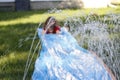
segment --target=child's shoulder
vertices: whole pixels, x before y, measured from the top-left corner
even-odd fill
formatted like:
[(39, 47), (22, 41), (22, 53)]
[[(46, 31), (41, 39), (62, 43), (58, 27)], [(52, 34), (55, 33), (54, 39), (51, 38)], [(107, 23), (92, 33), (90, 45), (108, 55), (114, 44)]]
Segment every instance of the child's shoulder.
[(55, 25), (55, 29), (60, 30), (60, 26), (58, 24), (56, 27)]

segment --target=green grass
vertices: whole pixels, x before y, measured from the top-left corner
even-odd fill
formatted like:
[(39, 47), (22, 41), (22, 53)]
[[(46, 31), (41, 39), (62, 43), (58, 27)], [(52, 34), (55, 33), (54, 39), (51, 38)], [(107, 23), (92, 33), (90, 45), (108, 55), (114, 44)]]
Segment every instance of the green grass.
[[(60, 24), (62, 26), (65, 19), (70, 16), (81, 16), (85, 14), (89, 14), (91, 12), (95, 13), (102, 16), (108, 14), (106, 13), (111, 13), (111, 12), (116, 14), (120, 14), (120, 7), (118, 8), (110, 8), (92, 9), (65, 9), (60, 13), (53, 13), (49, 14), (45, 12), (47, 12), (47, 10), (36, 11), (32, 11), (14, 12), (0, 12), (0, 80), (22, 80), (24, 73), (24, 71), (28, 55), (32, 40), (28, 38), (33, 38), (35, 32), (39, 23), (40, 22), (44, 22), (48, 16), (55, 16), (58, 21)], [(27, 80), (30, 80), (34, 67), (34, 63), (37, 55), (37, 51), (36, 53), (33, 60), (31, 65), (29, 71), (28, 70)], [(39, 41), (37, 40), (34, 41), (36, 42), (35, 44)], [(34, 51), (34, 47), (33, 50), (31, 51)], [(35, 45), (34, 46), (35, 48)]]

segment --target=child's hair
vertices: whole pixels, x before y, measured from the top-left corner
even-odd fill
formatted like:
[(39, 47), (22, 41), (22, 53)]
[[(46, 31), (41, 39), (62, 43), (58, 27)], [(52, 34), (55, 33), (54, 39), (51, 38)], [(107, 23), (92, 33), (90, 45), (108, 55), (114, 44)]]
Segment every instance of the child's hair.
[(45, 22), (43, 27), (45, 28), (43, 29), (46, 29), (48, 24), (49, 24), (51, 20), (55, 20), (55, 23), (53, 27), (57, 25), (57, 23), (54, 17), (50, 16), (50, 18), (49, 16)]

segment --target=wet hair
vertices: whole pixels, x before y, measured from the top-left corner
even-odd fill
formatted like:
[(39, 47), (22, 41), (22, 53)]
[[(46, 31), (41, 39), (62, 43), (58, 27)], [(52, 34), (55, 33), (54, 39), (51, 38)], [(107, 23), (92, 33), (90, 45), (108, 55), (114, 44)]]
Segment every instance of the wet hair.
[(48, 25), (49, 25), (52, 20), (55, 20), (55, 24), (49, 27), (53, 28), (52, 29), (57, 25), (56, 20), (54, 17), (50, 16), (51, 17), (48, 17), (44, 24), (43, 28), (46, 29)]

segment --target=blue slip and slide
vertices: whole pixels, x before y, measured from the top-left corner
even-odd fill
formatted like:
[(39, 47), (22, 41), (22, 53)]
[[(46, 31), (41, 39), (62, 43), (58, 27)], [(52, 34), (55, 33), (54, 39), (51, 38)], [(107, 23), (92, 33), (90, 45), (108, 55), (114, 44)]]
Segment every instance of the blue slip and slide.
[(99, 62), (99, 61), (95, 56), (85, 49), (79, 46), (79, 45), (76, 40), (65, 28), (61, 28), (61, 33), (59, 34), (41, 34), (42, 29), (40, 27), (38, 30), (38, 35), (42, 42), (42, 48), (39, 54), (41, 55), (36, 59), (35, 66), (35, 68), (32, 76), (32, 80), (112, 80), (112, 79), (109, 73), (106, 69), (103, 64)]

